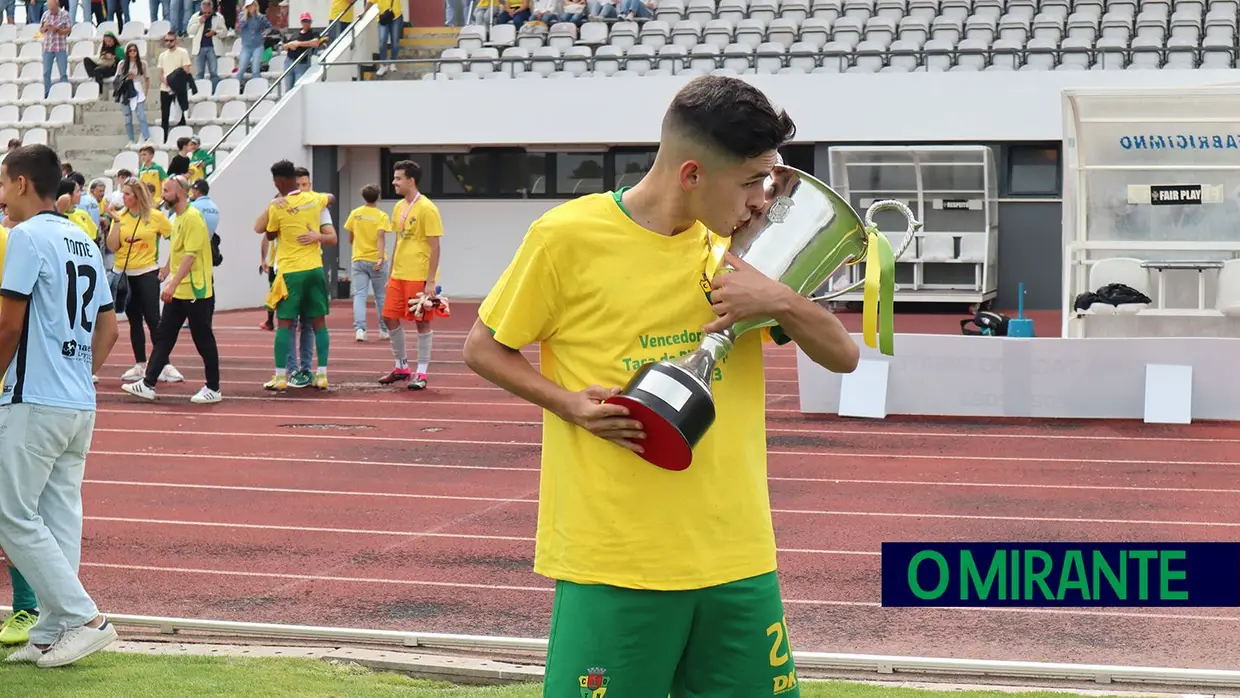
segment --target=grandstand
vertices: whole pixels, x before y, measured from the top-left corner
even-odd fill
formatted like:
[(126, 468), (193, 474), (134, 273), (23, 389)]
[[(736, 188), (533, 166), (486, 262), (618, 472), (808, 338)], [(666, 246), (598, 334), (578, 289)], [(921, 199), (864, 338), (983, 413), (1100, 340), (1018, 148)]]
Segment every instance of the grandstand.
[(547, 28), (528, 24), (518, 33), (512, 24), (463, 27), (456, 48), (445, 51), (434, 79), (674, 75), (711, 73), (724, 74), (874, 73), (885, 72), (1206, 69), (1230, 69), (1235, 63), (1238, 2), (1228, 0), (1153, 1), (981, 0), (661, 0), (648, 21), (615, 21), (557, 22)]

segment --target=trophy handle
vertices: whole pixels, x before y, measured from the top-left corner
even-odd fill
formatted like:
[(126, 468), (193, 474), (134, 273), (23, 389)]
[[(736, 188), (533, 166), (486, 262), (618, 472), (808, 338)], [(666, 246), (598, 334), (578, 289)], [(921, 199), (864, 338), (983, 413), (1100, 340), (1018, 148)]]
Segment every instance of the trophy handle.
[[(883, 210), (895, 210), (902, 214), (908, 222), (904, 237), (900, 245), (893, 253), (893, 257), (898, 260), (911, 244), (915, 237), (916, 232), (922, 230), (923, 224), (917, 220), (911, 208), (901, 201), (892, 199), (875, 201), (867, 210), (864, 217), (864, 224), (867, 231), (877, 229), (873, 221), (873, 215), (877, 212)], [(864, 279), (842, 289), (809, 299), (814, 302), (821, 302), (833, 299), (861, 288), (865, 283)], [(862, 260), (865, 256), (863, 250), (863, 254), (845, 263), (850, 266)]]

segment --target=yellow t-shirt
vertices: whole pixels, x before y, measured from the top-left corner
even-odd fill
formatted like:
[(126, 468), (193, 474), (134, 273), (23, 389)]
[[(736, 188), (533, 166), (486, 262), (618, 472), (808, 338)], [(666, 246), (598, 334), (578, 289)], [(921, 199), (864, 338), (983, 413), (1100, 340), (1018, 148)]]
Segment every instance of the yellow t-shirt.
[(86, 212), (80, 209), (73, 209), (68, 212), (65, 215), (82, 229), (90, 239), (96, 240), (98, 236), (98, 229), (90, 215)]
[(341, 17), (341, 21), (345, 23), (352, 23), (354, 14), (352, 8), (353, 4), (352, 0), (332, 0), (329, 10), (328, 22), (334, 21), (342, 12), (346, 13)]
[(374, 0), (380, 14), (390, 10), (396, 19), (402, 17), (403, 11), (403, 2), (400, 0)]
[(275, 203), (269, 204), (267, 232), (278, 232), (276, 260), (277, 271), (284, 274), (323, 268), (321, 243), (303, 244), (296, 239), (305, 232), (319, 232), (321, 225), (322, 215), (328, 204), (328, 196), (323, 193), (298, 191), (287, 196), (285, 205), (279, 208)]
[[(442, 221), (437, 207), (425, 195), (419, 195), (411, 206), (402, 199), (395, 205), (391, 219), (391, 227), (400, 233), (394, 250), (390, 277), (394, 279), (409, 281), (426, 281), (429, 269), (431, 251), (429, 237), (443, 237)], [(439, 281), (439, 272), (437, 268), (435, 281)]]
[(209, 231), (202, 215), (195, 206), (188, 206), (185, 212), (176, 216), (173, 225), (169, 268), (170, 274), (176, 274), (185, 255), (193, 255), (194, 260), (189, 273), (180, 282), (174, 292), (174, 298), (186, 300), (195, 300), (208, 298), (213, 295), (213, 262)]
[[(168, 239), (172, 231), (172, 225), (163, 212), (157, 209), (152, 209), (147, 221), (142, 221), (129, 210), (124, 210), (115, 216), (119, 230), (120, 245), (114, 255), (114, 270), (119, 272), (123, 270), (132, 273), (142, 273), (158, 266), (158, 235)], [(138, 240), (131, 245), (127, 240), (136, 234)]]
[(152, 195), (152, 201), (157, 204), (161, 201), (162, 191), (162, 181), (167, 177), (162, 167), (155, 166), (148, 169), (140, 169), (139, 176), (139, 180), (154, 186), (154, 191)]
[(0, 226), (0, 283), (2, 283), (4, 266), (6, 257), (8, 237), (8, 229), (1, 225)]
[(354, 209), (347, 218), (344, 226), (351, 234), (352, 261), (359, 261), (378, 262), (381, 256), (378, 246), (378, 236), (380, 232), (389, 232), (392, 226), (388, 215), (376, 206), (364, 205)]
[[(696, 448), (690, 468), (679, 472), (665, 470), (548, 412), (544, 416), (539, 507), (534, 572), (553, 579), (655, 590), (686, 590), (721, 584), (776, 570), (776, 551), (767, 485), (763, 346), (764, 331), (743, 334), (712, 377), (717, 419)], [(478, 311), (481, 319), (500, 343), (515, 349), (539, 342), (541, 374), (570, 391), (579, 391), (591, 385), (623, 387), (642, 364), (680, 356), (700, 346), (702, 326), (715, 318), (702, 287), (703, 275), (712, 276), (726, 243), (699, 224), (682, 234), (667, 237), (644, 229), (630, 219), (609, 193), (584, 196), (551, 210), (532, 225), (516, 255)]]

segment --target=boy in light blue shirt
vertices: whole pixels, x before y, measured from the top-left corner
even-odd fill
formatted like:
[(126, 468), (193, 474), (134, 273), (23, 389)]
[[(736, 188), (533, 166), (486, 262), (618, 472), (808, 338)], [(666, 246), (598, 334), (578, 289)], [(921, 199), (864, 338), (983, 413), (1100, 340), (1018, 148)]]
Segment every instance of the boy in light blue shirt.
[(101, 368), (118, 337), (117, 322), (100, 248), (74, 223), (56, 210), (55, 201), (61, 176), (59, 158), (48, 146), (28, 145), (10, 152), (0, 167), (0, 193), (16, 226), (10, 230), (0, 291), (0, 366), (5, 382), (0, 397), (0, 546), (34, 590), (40, 605), (39, 619), (29, 631), (29, 643), (6, 658), (6, 662), (29, 662), (45, 668), (68, 665), (113, 643), (117, 632), (99, 610), (78, 579), (82, 529), (81, 485), (95, 421), (96, 399), (93, 375)]

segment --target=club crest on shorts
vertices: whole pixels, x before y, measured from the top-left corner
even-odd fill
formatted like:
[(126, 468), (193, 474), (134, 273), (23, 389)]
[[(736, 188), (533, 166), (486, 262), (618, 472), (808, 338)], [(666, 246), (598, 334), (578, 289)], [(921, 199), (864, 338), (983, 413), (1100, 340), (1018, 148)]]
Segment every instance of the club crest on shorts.
[(582, 698), (604, 698), (606, 692), (610, 677), (605, 676), (606, 669), (601, 668), (590, 668), (586, 674), (579, 676), (579, 682)]
[(771, 204), (767, 212), (767, 217), (770, 222), (778, 224), (785, 221), (793, 205), (793, 200), (789, 197), (785, 195), (780, 195)]

